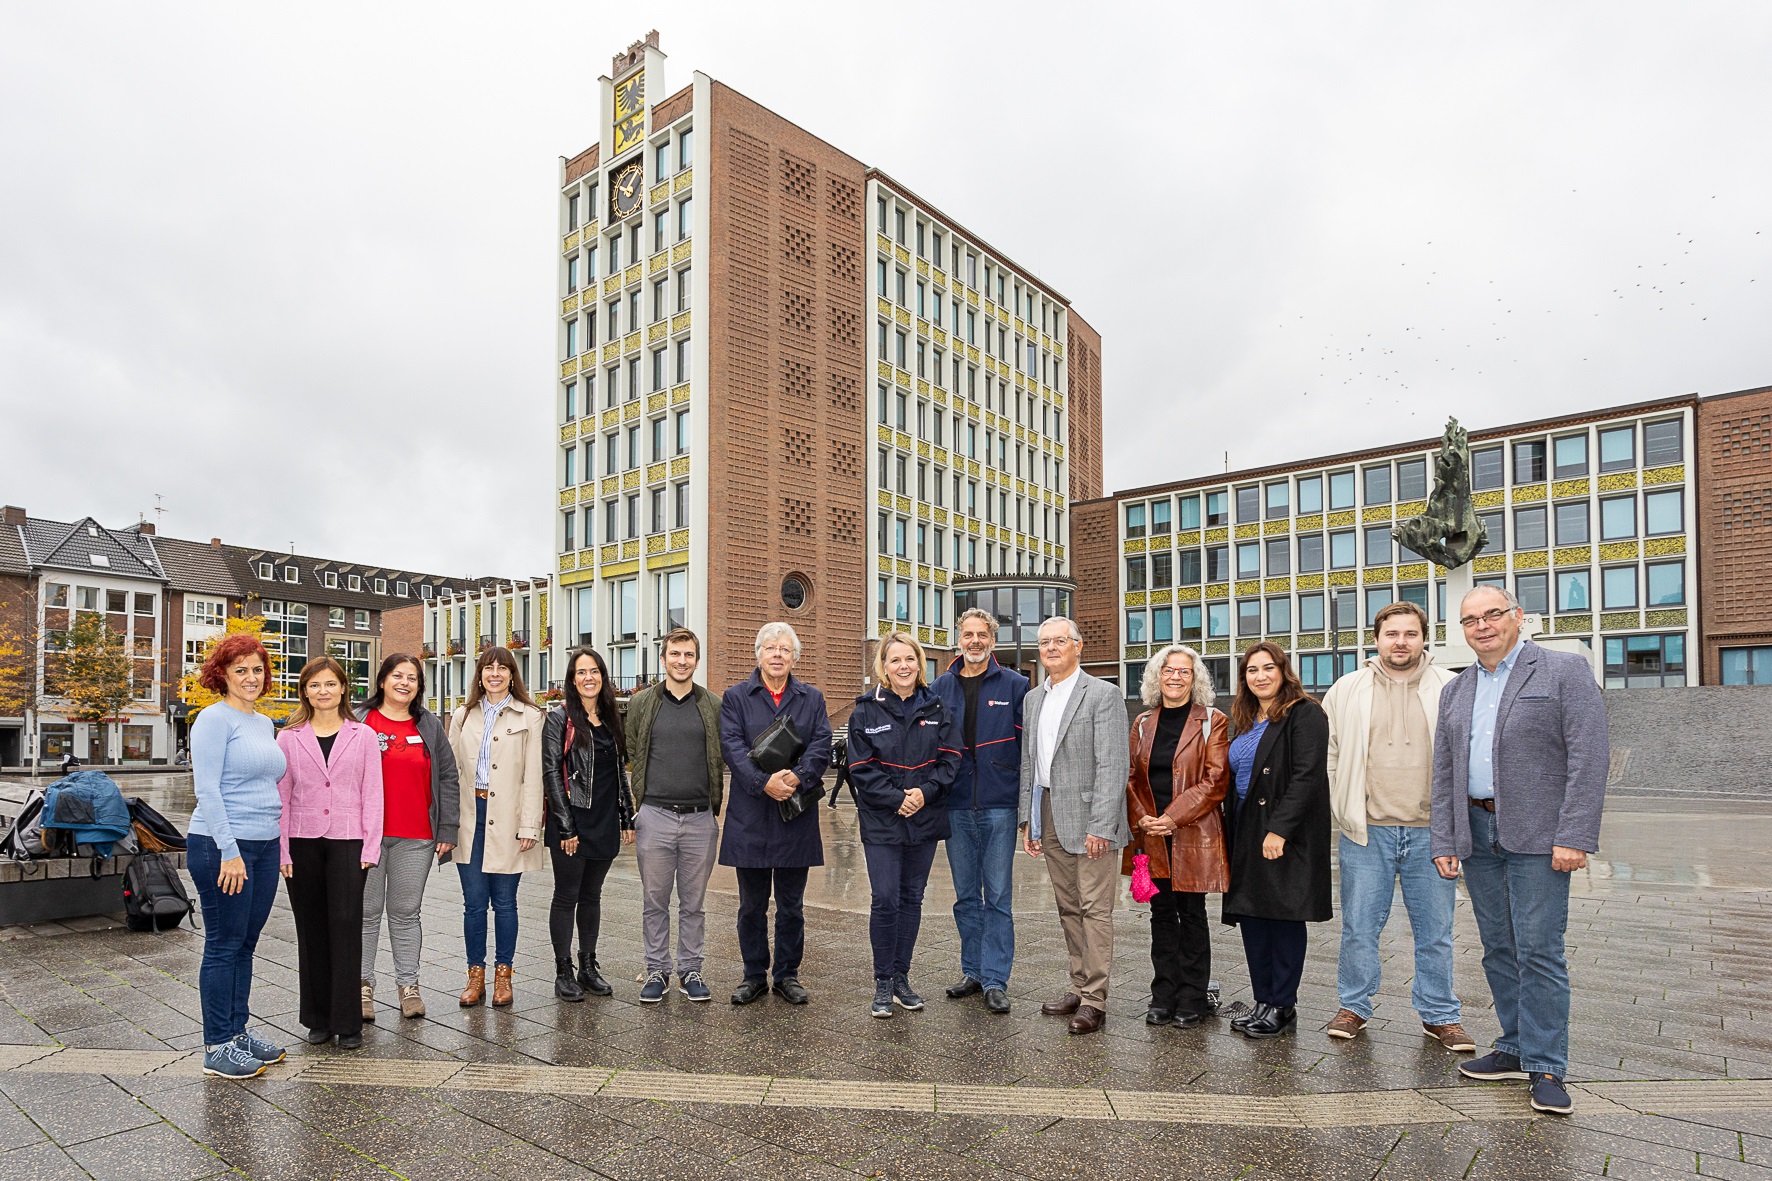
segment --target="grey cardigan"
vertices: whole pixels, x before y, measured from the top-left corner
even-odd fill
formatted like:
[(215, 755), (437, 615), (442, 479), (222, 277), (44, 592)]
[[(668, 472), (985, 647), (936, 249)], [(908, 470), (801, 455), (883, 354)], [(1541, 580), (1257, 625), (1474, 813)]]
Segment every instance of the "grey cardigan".
[[(460, 791), (457, 765), (444, 722), (416, 701), (408, 709), (416, 725), (430, 760), (431, 770), (431, 795), (430, 822), (435, 843), (457, 845), (460, 819)], [(361, 721), (369, 711), (366, 707), (361, 710)]]
[[(1049, 798), (1056, 832), (1044, 834), (1046, 840), (1056, 838), (1065, 851), (1077, 855), (1085, 852), (1085, 836), (1093, 835), (1107, 839), (1115, 850), (1130, 843), (1126, 792), (1130, 769), (1130, 721), (1118, 688), (1079, 669), (1060, 727), (1052, 762)], [(1027, 692), (1023, 702), (1019, 824), (1029, 824), (1038, 765), (1039, 719), (1048, 692), (1044, 684)]]
[[(1596, 852), (1609, 762), (1608, 724), (1604, 703), (1589, 664), (1577, 655), (1550, 651), (1525, 641), (1500, 701), (1494, 736), (1493, 756), (1497, 829), (1504, 849), (1520, 854), (1550, 854), (1553, 846)], [(1468, 798), (1469, 750), (1478, 665), (1472, 664), (1443, 688), (1435, 737), (1431, 819), (1433, 856), (1469, 857), (1472, 847)]]

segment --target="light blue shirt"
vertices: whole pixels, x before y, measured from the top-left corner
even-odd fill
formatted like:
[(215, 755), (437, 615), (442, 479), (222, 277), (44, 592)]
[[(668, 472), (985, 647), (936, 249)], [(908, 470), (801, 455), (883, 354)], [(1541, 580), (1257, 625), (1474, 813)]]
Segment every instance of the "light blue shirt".
[(1497, 723), (1499, 707), (1512, 670), (1525, 642), (1523, 636), (1491, 674), (1479, 663), (1475, 666), (1477, 682), (1473, 706), (1468, 762), (1468, 797), (1479, 799), (1493, 799), (1495, 795), (1493, 757), (1495, 728)]
[(489, 788), (490, 757), (491, 747), (495, 732), (494, 723), (497, 714), (506, 706), (514, 704), (515, 700), (512, 695), (508, 695), (495, 704), (490, 699), (483, 697), (481, 703), (483, 722), (483, 735), (475, 772), (475, 787), (477, 791)]
[(213, 838), (222, 861), (240, 857), (239, 840), (274, 841), (280, 836), (281, 804), (278, 783), (287, 771), (286, 758), (276, 741), (275, 727), (270, 718), (258, 713), (246, 714), (221, 701), (200, 710), (191, 726), (190, 744), (196, 805), (189, 822), (189, 832)]

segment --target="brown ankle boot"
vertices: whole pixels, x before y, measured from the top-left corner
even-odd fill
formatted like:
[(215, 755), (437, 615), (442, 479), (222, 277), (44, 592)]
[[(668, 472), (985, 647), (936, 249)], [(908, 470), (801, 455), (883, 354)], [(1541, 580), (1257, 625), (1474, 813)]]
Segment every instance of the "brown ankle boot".
[(485, 998), (485, 967), (481, 965), (468, 967), (467, 985), (459, 996), (460, 1007), (472, 1007), (482, 1004)]
[(512, 978), (512, 966), (508, 964), (497, 964), (495, 970), (492, 1004), (495, 1007), (509, 1007), (513, 1001)]

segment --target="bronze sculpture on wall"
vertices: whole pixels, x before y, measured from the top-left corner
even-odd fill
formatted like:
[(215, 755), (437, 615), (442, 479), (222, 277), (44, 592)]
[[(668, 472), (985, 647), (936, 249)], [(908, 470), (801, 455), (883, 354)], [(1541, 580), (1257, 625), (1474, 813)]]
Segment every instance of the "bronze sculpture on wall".
[(1435, 479), (1424, 513), (1399, 524), (1392, 532), (1397, 542), (1450, 570), (1467, 564), (1487, 543), (1487, 530), (1476, 514), (1470, 483), (1471, 463), (1468, 435), (1455, 418), (1449, 418), (1435, 464)]

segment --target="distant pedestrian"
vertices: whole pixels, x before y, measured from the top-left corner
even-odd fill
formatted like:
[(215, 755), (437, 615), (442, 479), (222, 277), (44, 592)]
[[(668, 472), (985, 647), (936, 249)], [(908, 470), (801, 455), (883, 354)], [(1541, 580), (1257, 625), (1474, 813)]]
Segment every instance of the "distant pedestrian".
[(1464, 595), (1459, 623), (1478, 661), (1461, 672), (1441, 694), (1433, 779), (1432, 844), (1436, 866), (1447, 880), (1463, 872), (1484, 949), (1483, 964), (1501, 1031), (1491, 1052), (1459, 1066), (1463, 1075), (1478, 1080), (1529, 1079), (1532, 1109), (1566, 1115), (1574, 1109), (1566, 1087), (1570, 988), (1565, 946), (1570, 878), (1597, 848), (1610, 753), (1605, 704), (1585, 658), (1547, 650), (1523, 637), (1519, 602), (1503, 588), (1482, 585)]
[(1178, 644), (1157, 650), (1145, 667), (1139, 693), (1147, 709), (1132, 722), (1127, 807), (1134, 840), (1123, 852), (1121, 872), (1131, 874), (1136, 853), (1145, 853), (1156, 894), (1150, 901), (1152, 989), (1146, 1024), (1194, 1027), (1210, 1012), (1211, 948), (1205, 896), (1228, 889), (1229, 871), (1222, 806), (1229, 786), (1230, 719), (1213, 707), (1216, 693), (1198, 652)]
[(309, 660), (298, 675), (296, 712), (277, 738), (288, 765), (278, 786), (281, 799), (281, 868), (288, 885), (297, 938), (299, 974), (299, 1017), (310, 1044), (321, 1045), (335, 1035), (340, 1049), (361, 1048), (361, 1006), (363, 899), (366, 871), (380, 859), (383, 828), (382, 758), (375, 732), (349, 715), (349, 677), (336, 659), (322, 655)]
[[(547, 714), (543, 740), (543, 779), (547, 802), (546, 840), (552, 861), (554, 885), (549, 924), (556, 965), (555, 995), (566, 1001), (581, 1002), (586, 994), (608, 996), (614, 990), (600, 973), (597, 952), (600, 931), (602, 886), (622, 846), (634, 843), (633, 804), (628, 785), (627, 746), (613, 685), (602, 656), (591, 648), (579, 648), (568, 657), (565, 702)], [(575, 976), (572, 959), (572, 937), (575, 925), (579, 936), (578, 968)]]
[(872, 895), (869, 930), (872, 946), (874, 986), (871, 1016), (891, 1019), (895, 1005), (912, 1012), (925, 1005), (908, 980), (908, 973), (920, 927), (924, 894), (938, 842), (949, 835), (948, 797), (960, 759), (959, 719), (927, 684), (924, 649), (910, 633), (895, 630), (879, 640), (875, 661), (876, 688), (857, 698), (850, 719), (850, 769), (858, 804), (858, 822)]
[(255, 703), (269, 683), (273, 663), (261, 642), (252, 634), (238, 633), (220, 639), (199, 672), (199, 684), (222, 699), (199, 711), (191, 728), (195, 806), (189, 824), (187, 865), (203, 910), (204, 947), (198, 982), (206, 1048), (203, 1073), (226, 1078), (251, 1078), (284, 1057), (286, 1051), (248, 1031), (254, 952), (277, 893), (281, 802), (277, 784), (288, 767), (270, 718), (256, 711)]
[(1379, 944), (1400, 881), (1414, 948), (1411, 999), (1426, 1034), (1457, 1053), (1476, 1049), (1461, 1023), (1461, 1007), (1453, 987), (1453, 918), (1457, 889), (1433, 866), (1430, 829), (1434, 734), (1442, 690), (1454, 674), (1436, 667), (1426, 646), (1427, 615), (1417, 604), (1396, 601), (1378, 612), (1373, 622), (1378, 651), (1365, 667), (1336, 681), (1322, 701), (1331, 726), (1327, 760), (1333, 814), (1338, 830), (1341, 914), (1338, 986), (1340, 1009), (1326, 1026), (1330, 1037), (1348, 1040), (1359, 1036), (1371, 1018), (1381, 979)]
[[(642, 890), (642, 931), (647, 975), (638, 998), (643, 1004), (663, 1001), (674, 969), (681, 994), (695, 1003), (712, 1000), (703, 975), (705, 944), (705, 895), (717, 852), (724, 777), (720, 743), (719, 699), (693, 680), (701, 659), (699, 637), (687, 628), (676, 628), (661, 639), (664, 679), (631, 697), (626, 718), (635, 813), (636, 857)], [(676, 956), (672, 960), (670, 904), (674, 888), (678, 905)]]
[[(739, 895), (737, 933), (744, 964), (744, 978), (730, 998), (734, 1005), (750, 1004), (771, 990), (790, 1003), (803, 1006), (811, 998), (797, 976), (804, 956), (804, 893), (810, 866), (824, 864), (817, 806), (806, 806), (793, 820), (782, 819), (780, 803), (818, 786), (831, 758), (831, 728), (823, 692), (791, 675), (803, 649), (794, 628), (783, 622), (771, 622), (759, 629), (754, 644), (758, 667), (747, 680), (726, 689), (720, 708), (720, 733), (723, 756), (731, 774), (731, 794), (718, 862), (735, 868)], [(795, 766), (765, 775), (751, 758), (752, 749), (780, 714), (789, 717), (805, 747)], [(775, 901), (774, 948), (772, 957), (768, 928), (768, 909), (772, 894)]]
[(383, 658), (374, 688), (362, 706), (362, 719), (375, 733), (382, 756), (384, 821), (380, 860), (369, 868), (365, 881), (362, 938), (361, 1010), (366, 1023), (375, 1020), (374, 988), (380, 931), (385, 910), (402, 1017), (417, 1018), (427, 1015), (419, 984), (423, 937), (421, 915), (426, 885), (433, 866), (455, 849), (461, 808), (459, 774), (443, 721), (424, 706), (425, 679), (420, 660), (399, 652)]
[(1228, 752), (1235, 782), (1225, 806), (1229, 832), (1230, 886), (1223, 899), (1223, 921), (1240, 928), (1255, 1001), (1254, 1010), (1231, 1021), (1232, 1029), (1254, 1039), (1279, 1038), (1296, 1023), (1297, 989), (1302, 977), (1307, 941), (1306, 924), (1332, 918), (1329, 839), (1330, 806), (1326, 759), (1329, 725), (1324, 710), (1307, 696), (1283, 649), (1263, 640), (1242, 653), (1231, 719), (1234, 735)]
[(1039, 655), (1047, 679), (1024, 699), (1024, 723), (1029, 739), (1023, 743), (1018, 814), (1026, 853), (1045, 857), (1069, 957), (1069, 988), (1059, 998), (1041, 1005), (1043, 1015), (1069, 1016), (1068, 1029), (1073, 1036), (1094, 1033), (1102, 1028), (1113, 958), (1113, 910), (1119, 887), (1119, 859), (1112, 854), (1130, 842), (1125, 786), (1128, 779), (1129, 727), (1123, 698), (1116, 687), (1081, 670), (1082, 636), (1072, 620), (1053, 616), (1038, 631)]
[(955, 898), (953, 912), (960, 939), (961, 978), (945, 991), (954, 1000), (982, 993), (988, 1011), (1000, 1015), (1011, 1012), (1008, 984), (1014, 961), (1013, 877), (1022, 754), (1022, 707), (1028, 688), (1027, 678), (1002, 666), (994, 657), (998, 620), (985, 610), (969, 608), (957, 620), (960, 654), (932, 686), (951, 713), (961, 719), (962, 756), (948, 800), (949, 834), (946, 845)]
[(501, 646), (491, 646), (479, 655), (466, 702), (452, 713), (450, 728), (451, 749), (461, 773), (460, 806), (464, 824), (470, 807), (475, 811), (472, 830), (463, 834), (468, 856), (455, 858), (463, 890), (467, 984), (459, 998), (461, 1007), (479, 1006), (485, 999), (487, 912), (491, 908), (495, 933), (492, 1005), (506, 1007), (513, 1003), (512, 972), (518, 934), (517, 895), (522, 873), (541, 868), (545, 860), (539, 846), (545, 811), (542, 765), (544, 711), (530, 698), (513, 655)]

